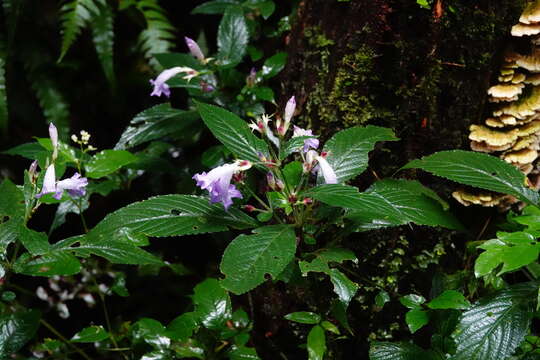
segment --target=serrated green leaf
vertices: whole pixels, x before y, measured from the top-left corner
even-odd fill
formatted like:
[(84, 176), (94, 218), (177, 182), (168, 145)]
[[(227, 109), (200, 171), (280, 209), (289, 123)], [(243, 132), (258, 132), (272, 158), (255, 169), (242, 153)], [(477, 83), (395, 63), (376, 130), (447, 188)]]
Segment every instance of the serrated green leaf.
[(429, 322), (429, 318), (427, 312), (419, 309), (414, 309), (407, 312), (405, 318), (407, 324), (411, 333), (415, 333), (418, 330), (424, 326)]
[(423, 296), (415, 294), (410, 294), (400, 298), (399, 300), (402, 305), (410, 309), (415, 309), (420, 307), (426, 300)]
[(65, 250), (52, 250), (39, 256), (31, 256), (27, 253), (22, 254), (17, 260), (14, 265), (14, 271), (21, 274), (35, 276), (46, 276), (48, 277), (56, 275), (67, 276), (79, 273), (81, 269), (81, 265), (78, 259)]
[(47, 235), (42, 232), (37, 232), (26, 227), (22, 226), (18, 228), (18, 238), (29, 253), (33, 255), (40, 255), (44, 254), (48, 252), (50, 248)]
[(104, 150), (94, 156), (86, 165), (86, 176), (92, 178), (101, 178), (114, 172), (124, 166), (137, 161), (137, 157), (129, 152), (124, 150)]
[(166, 335), (173, 340), (185, 342), (189, 338), (191, 337), (194, 331), (198, 325), (199, 314), (195, 312), (189, 312), (181, 315), (177, 317), (168, 324), (167, 329)]
[(11, 314), (0, 316), (0, 358), (10, 358), (11, 354), (15, 353), (24, 346), (27, 342), (33, 338), (38, 328), (41, 315), (38, 310), (29, 310), (25, 311), (21, 311)]
[(217, 41), (218, 45), (218, 52), (217, 56), (220, 66), (232, 67), (241, 62), (246, 52), (249, 39), (249, 34), (247, 24), (245, 20), (242, 8), (238, 6), (229, 6), (226, 9), (218, 29)]
[(214, 0), (212, 1), (208, 1), (194, 8), (191, 13), (194, 14), (223, 14), (227, 8), (233, 5), (238, 4), (238, 1), (232, 0)]
[(164, 103), (145, 110), (134, 117), (130, 124), (122, 134), (120, 139), (115, 146), (116, 150), (128, 149), (152, 140), (158, 139), (174, 133), (179, 133), (192, 126), (198, 121), (199, 117), (197, 112), (191, 111), (185, 111), (172, 108), (169, 103)]
[(175, 236), (225, 231), (229, 228), (244, 229), (255, 227), (259, 224), (247, 215), (236, 209), (224, 210), (222, 204), (210, 204), (208, 198), (188, 195), (164, 195), (151, 198), (147, 200), (131, 204), (108, 215), (93, 229), (88, 233), (85, 242), (92, 241), (99, 239), (108, 240), (119, 228), (127, 228), (136, 233), (142, 233), (151, 237)]
[(114, 69), (114, 18), (114, 13), (108, 4), (106, 2), (104, 5), (98, 4), (99, 12), (93, 15), (91, 20), (92, 34), (92, 40), (105, 75), (109, 83), (114, 90), (116, 83)]
[(339, 183), (342, 183), (360, 174), (367, 168), (368, 162), (368, 154), (374, 147), (377, 142), (382, 141), (394, 141), (398, 140), (391, 129), (374, 126), (370, 126), (364, 127), (355, 127), (340, 131), (327, 141), (324, 147), (324, 151), (328, 153), (327, 160), (336, 174)]
[(18, 155), (23, 157), (27, 159), (34, 160), (41, 158), (39, 157), (46, 158), (48, 155), (48, 151), (44, 148), (40, 144), (36, 142), (28, 143), (19, 145), (2, 152), (3, 154), (14, 155)]
[(537, 192), (526, 187), (526, 176), (514, 166), (496, 157), (476, 152), (457, 150), (439, 152), (421, 159), (414, 160), (403, 167), (403, 169), (414, 168), (419, 168), (430, 172), (436, 175), (461, 183), (487, 190), (513, 195), (525, 202), (534, 204), (538, 204), (539, 196)]
[(201, 323), (207, 328), (211, 330), (216, 330), (222, 328), (225, 324), (226, 321), (232, 319), (232, 307), (230, 298), (226, 290), (222, 287), (217, 279), (208, 279), (194, 287), (194, 292), (193, 301), (195, 305), (195, 311)]
[(290, 321), (292, 321), (304, 324), (317, 324), (321, 321), (321, 317), (317, 314), (312, 312), (293, 312), (295, 313), (290, 313), (284, 316), (284, 318)]
[(252, 134), (246, 122), (234, 114), (220, 107), (202, 103), (197, 103), (197, 108), (203, 120), (215, 137), (240, 159), (255, 162), (260, 161), (258, 154), (261, 153), (268, 156), (269, 152), (267, 144), (263, 141)]
[(20, 217), (24, 216), (25, 208), (24, 195), (20, 189), (13, 183), (9, 179), (5, 179), (0, 185), (0, 221), (6, 221), (1, 218), (6, 217)]
[(6, 255), (6, 251), (9, 245), (14, 242), (17, 238), (19, 232), (19, 228), (24, 226), (21, 219), (11, 219), (7, 221), (0, 223), (0, 255), (2, 258)]
[(449, 213), (444, 211), (438, 202), (422, 194), (414, 193), (399, 186), (399, 182), (382, 180), (375, 183), (364, 193), (359, 193), (357, 188), (344, 185), (323, 185), (316, 187), (304, 194), (329, 205), (343, 207), (353, 210), (345, 216), (358, 223), (359, 227), (366, 229), (387, 226), (395, 226), (410, 223), (433, 226), (441, 226), (453, 229), (459, 229), (463, 226)]
[(80, 343), (91, 343), (105, 340), (110, 336), (108, 332), (101, 326), (94, 325), (85, 328), (81, 330), (81, 331), (77, 333), (71, 338), (71, 342)]
[(283, 52), (279, 52), (267, 59), (266, 59), (262, 68), (262, 73), (263, 77), (267, 78), (271, 78), (275, 76), (282, 71), (286, 64), (287, 60), (287, 53)]
[(441, 294), (434, 299), (427, 303), (427, 306), (432, 309), (466, 309), (470, 307), (469, 301), (465, 298), (463, 294), (457, 291), (453, 290), (446, 290)]
[(433, 351), (429, 350), (425, 350), (413, 344), (408, 343), (373, 342), (370, 348), (369, 354), (370, 360), (443, 360), (443, 358)]
[(475, 275), (478, 277), (486, 275), (496, 268), (501, 264), (503, 265), (497, 276), (507, 272), (513, 271), (529, 264), (537, 260), (540, 252), (540, 244), (535, 241), (523, 242), (510, 244), (500, 239), (494, 239), (485, 242), (478, 247), (485, 250), (477, 259), (475, 263)]
[(113, 263), (118, 264), (129, 264), (136, 265), (153, 264), (162, 265), (163, 263), (160, 259), (136, 246), (125, 242), (112, 240), (108, 239), (109, 240), (87, 242), (81, 243), (80, 246), (72, 248), (75, 253), (79, 256), (86, 257), (93, 254), (104, 258)]
[(290, 226), (282, 225), (272, 225), (254, 229), (252, 235), (241, 235), (234, 239), (225, 250), (220, 267), (221, 271), (225, 276), (221, 283), (226, 289), (236, 294), (242, 294), (254, 288), (265, 281), (265, 275), (270, 274), (275, 279), (290, 262), (294, 257), (296, 249), (296, 237), (294, 231)]
[(308, 334), (307, 340), (308, 360), (324, 360), (324, 355), (326, 351), (326, 339), (324, 329), (319, 325), (317, 325), (312, 328)]
[(511, 287), (498, 292), (489, 297), (482, 299), (470, 309), (462, 314), (453, 336), (458, 348), (451, 360), (498, 360), (505, 359), (511, 356), (529, 331), (529, 326), (538, 287), (535, 283), (527, 283)]

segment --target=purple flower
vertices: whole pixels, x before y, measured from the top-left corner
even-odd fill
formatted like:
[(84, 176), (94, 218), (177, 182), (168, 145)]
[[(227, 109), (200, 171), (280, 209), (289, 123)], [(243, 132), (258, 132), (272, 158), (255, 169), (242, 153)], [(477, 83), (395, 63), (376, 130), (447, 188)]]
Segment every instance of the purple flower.
[[(310, 148), (317, 149), (319, 145), (319, 140), (315, 138), (309, 138), (304, 141), (304, 146), (303, 151), (305, 152), (309, 151)], [(312, 130), (309, 129), (307, 130), (294, 125), (294, 128), (293, 137), (304, 136), (313, 136)]]
[(36, 195), (36, 198), (39, 198), (46, 194), (50, 193), (54, 193), (53, 197), (58, 200), (60, 200), (62, 196), (64, 190), (67, 190), (70, 196), (74, 197), (81, 196), (85, 195), (86, 191), (85, 188), (88, 183), (87, 178), (83, 178), (80, 174), (76, 173), (70, 178), (66, 179), (56, 182), (55, 175), (55, 171), (54, 164), (51, 164), (47, 169), (44, 178), (42, 190), (39, 194)]
[(189, 49), (191, 54), (200, 61), (203, 62), (205, 61), (205, 57), (200, 48), (198, 44), (192, 39), (188, 37), (184, 37), (185, 41)]
[(319, 171), (323, 173), (322, 174), (326, 184), (336, 184), (338, 183), (336, 174), (326, 159), (322, 156), (317, 156), (316, 159), (318, 161), (319, 167)]
[(251, 167), (251, 163), (248, 161), (240, 161), (240, 160), (233, 163), (220, 166), (213, 169), (209, 173), (204, 172), (194, 175), (193, 178), (201, 189), (208, 190), (211, 202), (214, 203), (221, 202), (226, 210), (232, 205), (232, 198), (242, 198), (242, 194), (236, 189), (235, 185), (230, 184), (232, 177), (235, 172), (247, 170)]
[(52, 154), (53, 161), (57, 158), (58, 150), (58, 133), (57, 129), (53, 123), (50, 123), (49, 128), (49, 134), (53, 148), (53, 156)]
[(154, 87), (151, 96), (161, 96), (163, 93), (166, 97), (170, 97), (170, 89), (166, 82), (167, 81), (178, 74), (183, 72), (187, 74), (183, 78), (189, 81), (194, 77), (196, 77), (199, 73), (193, 69), (186, 67), (172, 67), (174, 68), (167, 69), (160, 73), (155, 80), (150, 80), (150, 82)]

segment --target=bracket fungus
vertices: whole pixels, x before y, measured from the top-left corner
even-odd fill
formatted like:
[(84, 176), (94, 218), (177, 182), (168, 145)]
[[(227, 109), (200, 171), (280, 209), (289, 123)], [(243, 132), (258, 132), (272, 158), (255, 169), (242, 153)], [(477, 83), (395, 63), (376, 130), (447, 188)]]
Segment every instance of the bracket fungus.
[[(497, 82), (486, 91), (492, 104), (491, 114), (485, 120), (483, 125), (471, 125), (469, 137), (471, 149), (475, 151), (490, 153), (515, 166), (528, 176), (530, 186), (537, 188), (540, 184), (540, 163), (539, 159), (540, 141), (540, 0), (534, 0), (527, 5), (519, 19), (519, 23), (512, 27), (511, 35), (520, 38), (524, 38), (530, 51), (522, 54), (512, 51), (507, 52), (497, 76)], [(491, 207), (496, 206), (502, 210), (508, 209), (511, 205), (518, 202), (514, 197), (501, 194), (468, 190), (457, 190), (452, 195), (457, 201), (466, 206), (474, 204)]]

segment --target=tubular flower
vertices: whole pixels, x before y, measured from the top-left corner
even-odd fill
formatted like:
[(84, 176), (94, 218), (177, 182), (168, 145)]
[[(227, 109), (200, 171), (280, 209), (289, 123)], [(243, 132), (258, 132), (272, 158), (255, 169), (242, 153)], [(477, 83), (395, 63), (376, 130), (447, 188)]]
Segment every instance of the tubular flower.
[(286, 105), (286, 106), (283, 119), (283, 125), (280, 120), (276, 123), (277, 131), (280, 136), (284, 136), (289, 128), (290, 122), (294, 114), (296, 107), (296, 103), (295, 98), (293, 95), (288, 101)]
[(188, 37), (184, 37), (185, 41), (189, 49), (191, 54), (201, 62), (205, 62), (205, 57), (198, 44), (192, 39)]
[(80, 174), (76, 173), (70, 178), (66, 179), (56, 182), (54, 164), (51, 164), (47, 169), (44, 178), (42, 190), (39, 194), (36, 195), (36, 198), (39, 198), (46, 194), (50, 193), (54, 193), (53, 197), (58, 200), (60, 200), (62, 196), (64, 190), (68, 191), (69, 195), (73, 197), (83, 196), (86, 192), (85, 188), (88, 184), (87, 178), (82, 178)]
[[(303, 150), (304, 152), (308, 152), (310, 148), (317, 149), (319, 145), (319, 140), (315, 138), (309, 138), (304, 141), (304, 146)], [(304, 136), (313, 136), (312, 131), (313, 130), (306, 130), (294, 125), (294, 128), (293, 137)]]
[(50, 123), (49, 128), (49, 134), (53, 148), (53, 153), (52, 158), (54, 162), (57, 157), (58, 151), (58, 133), (57, 129), (53, 123)]
[(240, 171), (248, 170), (252, 165), (249, 161), (239, 160), (233, 163), (227, 164), (214, 168), (208, 173), (204, 172), (194, 175), (193, 178), (201, 189), (208, 190), (211, 202), (214, 203), (221, 202), (226, 210), (232, 205), (232, 198), (242, 198), (242, 194), (237, 190), (235, 185), (230, 184), (233, 174)]
[(317, 156), (316, 159), (317, 160), (319, 165), (319, 169), (323, 176), (326, 184), (336, 184), (338, 183), (336, 174), (326, 159), (322, 156)]
[(183, 78), (189, 81), (194, 77), (198, 76), (200, 74), (195, 70), (188, 67), (173, 67), (165, 70), (158, 75), (155, 80), (150, 79), (150, 83), (154, 86), (151, 96), (161, 96), (163, 93), (166, 97), (170, 97), (170, 89), (166, 82), (173, 77), (180, 73), (187, 73)]

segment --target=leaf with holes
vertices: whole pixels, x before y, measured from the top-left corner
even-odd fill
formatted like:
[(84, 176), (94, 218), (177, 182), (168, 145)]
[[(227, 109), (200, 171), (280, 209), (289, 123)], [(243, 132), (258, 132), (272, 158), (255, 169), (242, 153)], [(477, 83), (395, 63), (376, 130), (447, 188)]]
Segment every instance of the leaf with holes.
[(210, 204), (208, 198), (189, 195), (164, 195), (154, 197), (147, 200), (131, 204), (108, 215), (89, 232), (83, 242), (94, 241), (98, 239), (107, 240), (121, 228), (128, 228), (134, 233), (141, 233), (151, 237), (175, 236), (226, 231), (229, 227), (237, 229), (246, 229), (256, 227), (259, 223), (239, 210), (231, 208), (229, 211), (225, 211), (222, 204)]
[(415, 168), (419, 168), (427, 171), (439, 176), (461, 183), (483, 189), (512, 195), (527, 203), (538, 204), (539, 196), (537, 192), (526, 187), (526, 176), (514, 166), (496, 157), (476, 152), (457, 150), (439, 152), (421, 159), (413, 160), (401, 169)]
[(462, 314), (453, 336), (458, 348), (451, 360), (498, 360), (505, 359), (511, 356), (529, 332), (530, 321), (533, 314), (534, 304), (538, 290), (538, 285), (534, 283), (525, 283), (508, 288), (482, 299), (470, 309)]
[(241, 62), (246, 52), (249, 39), (248, 27), (244, 15), (242, 8), (239, 6), (229, 6), (225, 11), (224, 15), (219, 25), (217, 38), (218, 48), (218, 52), (217, 56), (219, 65), (227, 67), (232, 67)]
[(254, 288), (265, 281), (265, 276), (268, 274), (276, 278), (293, 259), (296, 249), (296, 237), (292, 227), (285, 225), (272, 225), (255, 229), (253, 235), (241, 235), (236, 238), (229, 244), (224, 253), (220, 268), (225, 277), (221, 283), (224, 288), (236, 294), (242, 294)]
[(339, 183), (342, 183), (360, 174), (367, 168), (368, 162), (368, 153), (373, 149), (375, 144), (380, 141), (394, 141), (398, 140), (391, 129), (374, 126), (370, 126), (364, 127), (355, 127), (340, 131), (327, 141), (324, 147), (324, 151), (328, 153), (327, 159), (332, 168), (335, 172)]
[(269, 152), (267, 144), (265, 142), (253, 135), (246, 122), (234, 114), (222, 108), (212, 105), (201, 103), (197, 103), (197, 108), (204, 122), (216, 138), (240, 159), (255, 162), (260, 162), (258, 154), (261, 153), (268, 156)]

